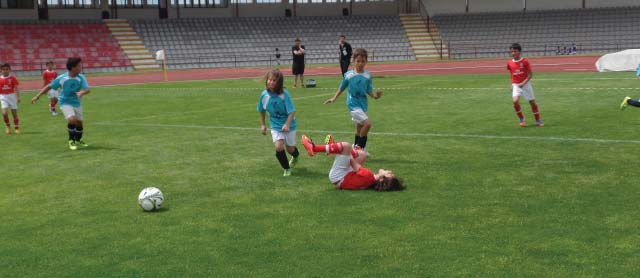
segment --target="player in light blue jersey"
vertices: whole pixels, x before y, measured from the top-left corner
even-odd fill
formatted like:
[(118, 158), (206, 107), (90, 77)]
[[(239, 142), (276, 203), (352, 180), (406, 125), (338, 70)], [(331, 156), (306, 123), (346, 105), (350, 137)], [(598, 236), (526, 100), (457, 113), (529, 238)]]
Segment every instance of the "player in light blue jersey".
[[(295, 108), (290, 95), (288, 91), (283, 88), (284, 76), (279, 70), (276, 69), (269, 72), (265, 78), (265, 85), (266, 89), (261, 93), (257, 108), (260, 113), (261, 132), (265, 136), (267, 129), (265, 123), (266, 112), (268, 112), (272, 138), (275, 145), (276, 156), (284, 171), (283, 176), (291, 176), (291, 167), (294, 167), (298, 160), (299, 152), (296, 146), (296, 129)], [(287, 151), (293, 158), (289, 161), (285, 152), (285, 146)]]
[(81, 98), (90, 93), (90, 89), (85, 77), (81, 74), (82, 70), (81, 58), (69, 58), (66, 65), (68, 72), (59, 76), (49, 84), (44, 87), (32, 100), (33, 105), (39, 100), (40, 96), (46, 93), (51, 89), (60, 91), (58, 97), (60, 109), (63, 113), (68, 123), (68, 128), (69, 140), (68, 145), (71, 150), (76, 150), (78, 146), (87, 147), (88, 145), (82, 140), (83, 130), (83, 112), (81, 104)]
[(375, 99), (381, 98), (382, 94), (380, 90), (373, 92), (372, 77), (370, 73), (364, 69), (367, 63), (368, 56), (366, 50), (362, 48), (357, 48), (353, 53), (353, 61), (356, 69), (346, 72), (339, 89), (333, 97), (325, 101), (324, 104), (332, 103), (348, 88), (347, 98), (346, 100), (348, 109), (351, 113), (352, 119), (356, 124), (356, 131), (354, 144), (364, 149), (366, 148), (367, 138), (368, 133), (371, 127), (371, 122), (367, 115), (368, 109), (368, 102), (367, 95)]

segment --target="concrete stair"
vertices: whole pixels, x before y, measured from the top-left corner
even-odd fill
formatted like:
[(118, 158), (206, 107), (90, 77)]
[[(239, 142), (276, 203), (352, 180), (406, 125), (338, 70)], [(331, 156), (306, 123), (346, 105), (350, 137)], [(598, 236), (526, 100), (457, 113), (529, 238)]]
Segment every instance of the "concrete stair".
[(401, 14), (400, 18), (408, 38), (417, 60), (435, 60), (448, 59), (449, 55), (447, 47), (443, 42), (435, 24), (431, 19), (428, 23), (420, 14)]
[(104, 21), (114, 38), (116, 38), (120, 46), (131, 62), (135, 71), (159, 71), (161, 68), (156, 61), (154, 55), (145, 46), (139, 36), (131, 26), (126, 19), (109, 19)]

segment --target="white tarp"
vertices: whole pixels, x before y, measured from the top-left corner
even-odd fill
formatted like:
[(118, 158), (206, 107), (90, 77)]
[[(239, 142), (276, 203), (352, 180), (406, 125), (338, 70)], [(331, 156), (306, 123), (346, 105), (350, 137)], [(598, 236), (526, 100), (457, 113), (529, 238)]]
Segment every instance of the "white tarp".
[(155, 53), (156, 59), (157, 60), (164, 60), (165, 58), (165, 51), (163, 50), (159, 50)]
[(598, 59), (596, 63), (596, 67), (599, 72), (618, 71), (635, 71), (638, 67), (640, 63), (640, 49), (630, 49), (622, 51), (608, 54), (604, 55)]

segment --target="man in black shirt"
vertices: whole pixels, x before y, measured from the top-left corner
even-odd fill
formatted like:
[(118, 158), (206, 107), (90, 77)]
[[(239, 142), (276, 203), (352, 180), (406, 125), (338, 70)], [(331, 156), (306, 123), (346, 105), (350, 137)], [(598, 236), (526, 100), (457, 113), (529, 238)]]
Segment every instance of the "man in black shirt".
[(303, 76), (305, 67), (305, 61), (304, 57), (305, 53), (305, 49), (304, 45), (301, 45), (301, 40), (296, 37), (295, 44), (292, 48), (293, 61), (292, 68), (292, 72), (294, 76), (294, 81), (293, 88), (296, 88), (298, 78), (300, 78), (301, 85), (304, 89), (304, 80)]
[(340, 65), (342, 73), (343, 78), (344, 74), (348, 71), (352, 54), (352, 48), (350, 44), (346, 42), (346, 38), (345, 35), (340, 35), (340, 42), (339, 46), (340, 52)]

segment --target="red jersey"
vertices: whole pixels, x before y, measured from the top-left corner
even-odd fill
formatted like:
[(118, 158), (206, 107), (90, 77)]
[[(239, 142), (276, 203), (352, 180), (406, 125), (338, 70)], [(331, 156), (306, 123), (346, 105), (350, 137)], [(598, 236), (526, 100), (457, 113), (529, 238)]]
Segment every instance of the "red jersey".
[(371, 187), (375, 182), (375, 178), (373, 173), (368, 169), (364, 167), (360, 167), (358, 171), (353, 171), (348, 173), (344, 178), (340, 185), (340, 189), (349, 190), (356, 190), (365, 189)]
[(5, 77), (0, 75), (0, 94), (11, 94), (15, 92), (15, 89), (19, 84), (18, 80), (12, 75)]
[(528, 74), (531, 69), (531, 68), (530, 64), (528, 60), (524, 58), (519, 59), (521, 60), (516, 61), (512, 60), (508, 62), (507, 67), (507, 68), (511, 73), (511, 77), (512, 83), (520, 83), (524, 81), (528, 76)]
[(58, 75), (56, 71), (51, 71), (45, 70), (43, 73), (42, 78), (43, 76), (44, 84), (45, 86), (50, 84)]

